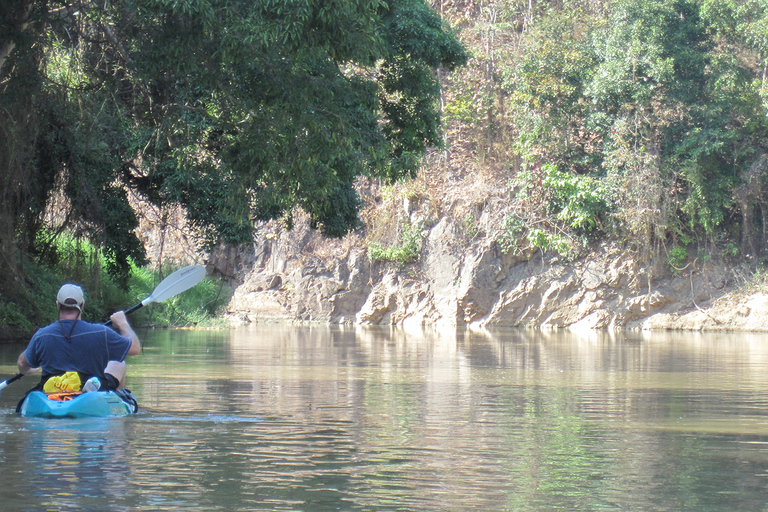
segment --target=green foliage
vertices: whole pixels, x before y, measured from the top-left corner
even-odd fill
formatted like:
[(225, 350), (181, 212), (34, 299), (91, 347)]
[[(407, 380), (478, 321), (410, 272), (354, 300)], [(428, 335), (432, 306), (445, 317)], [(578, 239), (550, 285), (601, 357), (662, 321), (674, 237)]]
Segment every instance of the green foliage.
[[(141, 309), (135, 313), (135, 321), (141, 325), (149, 325), (157, 327), (182, 326), (215, 326), (222, 322), (218, 318), (228, 302), (231, 294), (220, 279), (207, 276), (203, 281), (186, 291), (162, 302)], [(166, 266), (160, 271), (144, 267), (135, 269), (131, 278), (130, 297), (131, 305), (139, 302), (149, 296), (162, 279), (177, 269)]]
[(564, 256), (575, 254), (573, 240), (577, 237), (582, 245), (588, 243), (590, 237), (594, 238), (605, 233), (606, 221), (613, 210), (610, 188), (603, 182), (593, 176), (572, 174), (561, 171), (555, 165), (550, 164), (542, 166), (536, 166), (517, 174), (514, 184), (516, 191), (516, 200), (527, 209), (529, 214), (539, 217), (541, 227), (529, 227), (516, 215), (510, 214), (505, 217), (502, 228), (497, 240), (503, 252), (506, 253), (525, 245), (520, 242), (526, 240), (527, 246), (547, 250), (554, 250)]
[(562, 256), (570, 256), (574, 254), (573, 245), (570, 239), (562, 234), (551, 232), (539, 227), (527, 226), (523, 220), (513, 213), (509, 213), (504, 218), (501, 229), (497, 236), (496, 240), (503, 254), (517, 254), (520, 250), (533, 248), (545, 251), (554, 250)]
[(725, 244), (723, 251), (724, 256), (728, 258), (734, 259), (739, 255), (740, 251), (737, 245), (729, 242), (729, 243)]
[[(38, 244), (41, 249), (44, 245), (47, 254), (42, 262), (26, 259), (22, 262), (25, 278), (24, 285), (16, 294), (0, 301), (0, 338), (27, 337), (38, 327), (54, 321), (56, 317), (55, 298), (60, 286), (68, 282), (80, 285), (85, 293), (84, 319), (98, 323), (105, 322), (114, 311), (127, 309), (149, 296), (160, 281), (176, 269), (169, 266), (159, 270), (131, 263), (130, 276), (125, 282), (116, 282), (109, 270), (109, 260), (102, 249), (88, 241), (65, 235), (56, 236), (42, 231)], [(129, 321), (135, 326), (173, 327), (178, 326), (215, 326), (222, 322), (217, 318), (230, 299), (231, 292), (220, 279), (207, 276), (203, 281), (192, 288), (161, 303), (153, 304), (134, 313)]]
[(686, 249), (682, 247), (677, 246), (672, 248), (669, 252), (669, 256), (667, 262), (675, 276), (679, 275), (685, 265), (687, 258), (687, 253)]
[(553, 250), (564, 256), (571, 254), (571, 245), (567, 238), (561, 235), (549, 233), (542, 229), (538, 228), (531, 228), (528, 233), (527, 238), (531, 246), (532, 247), (540, 249), (544, 251), (549, 250)]
[[(717, 2), (706, 0), (615, 0), (593, 11), (586, 8), (575, 17), (572, 10), (554, 9), (541, 18), (526, 35), (527, 44), (521, 59), (505, 69), (505, 82), (512, 100), (514, 118), (519, 135), (516, 148), (528, 161), (544, 167), (540, 189), (527, 187), (519, 197), (534, 206), (545, 206), (557, 219), (577, 232), (591, 232), (614, 228), (605, 224), (606, 205), (616, 205), (611, 215), (627, 236), (641, 240), (643, 244), (665, 239), (671, 230), (683, 229), (692, 234), (715, 237), (734, 214), (734, 190), (739, 184), (739, 177), (767, 148), (765, 142), (768, 131), (764, 71), (768, 62), (764, 36), (768, 15), (762, 2)], [(558, 171), (546, 171), (545, 161), (553, 163)], [(756, 57), (754, 66), (746, 56)]]
[(536, 27), (531, 36), (532, 48), (515, 67), (506, 70), (506, 79), (511, 91), (515, 119), (519, 133), (516, 149), (526, 157), (538, 158), (543, 152), (557, 164), (571, 160), (570, 165), (580, 164), (595, 165), (593, 152), (588, 137), (575, 138), (574, 133), (583, 123), (586, 105), (583, 101), (585, 82), (593, 71), (597, 58), (589, 47), (574, 32), (573, 20), (570, 14), (554, 12), (551, 16), (544, 18)]
[(503, 254), (511, 253), (515, 253), (520, 244), (520, 240), (523, 239), (526, 229), (524, 222), (513, 213), (510, 213), (504, 216), (501, 229), (496, 239)]
[(476, 109), (476, 105), (472, 98), (467, 94), (457, 96), (453, 101), (446, 104), (444, 110), (447, 118), (455, 120), (465, 125), (471, 125), (480, 122), (480, 116)]
[(603, 221), (609, 209), (608, 193), (604, 184), (591, 176), (582, 176), (569, 174), (561, 171), (551, 164), (543, 167), (544, 174), (543, 185), (550, 191), (549, 206), (550, 211), (567, 226), (579, 233), (589, 233), (601, 230), (603, 225)]
[[(178, 161), (163, 147), (151, 146), (153, 159), (181, 176), (171, 182), (187, 186), (165, 189), (183, 203), (191, 198), (191, 210), (223, 212), (218, 217), (204, 214), (194, 216), (194, 222), (207, 228), (209, 242), (219, 237), (240, 243), (247, 234), (252, 219), (267, 220), (284, 216), (298, 205), (310, 215), (312, 226), (331, 236), (342, 236), (359, 225), (357, 214), (360, 204), (352, 184), (361, 173), (394, 180), (414, 173), (426, 146), (439, 144), (437, 105), (439, 89), (431, 68), (439, 66), (453, 67), (467, 60), (465, 52), (425, 3), (417, 1), (367, 2), (328, 5), (320, 3), (299, 4), (229, 0), (215, 13), (180, 13), (202, 28), (198, 37), (176, 23), (160, 22), (153, 11), (138, 20), (170, 42), (169, 49), (154, 43), (138, 46), (137, 55), (145, 55), (163, 64), (176, 78), (173, 92), (193, 109), (178, 111), (178, 117), (184, 120), (184, 135), (175, 134), (185, 159)], [(200, 156), (201, 143), (207, 148), (208, 168), (199, 174), (224, 185), (223, 193), (210, 197), (207, 186), (197, 187), (183, 182)], [(190, 44), (201, 59), (177, 64), (178, 36), (183, 30), (186, 55)], [(224, 198), (235, 203), (218, 210)], [(223, 43), (223, 48), (212, 48), (212, 41)]]
[(419, 261), (421, 249), (421, 244), (423, 237), (419, 227), (406, 224), (401, 233), (399, 243), (386, 248), (377, 242), (370, 243), (368, 249), (368, 259), (373, 262), (383, 261), (396, 263), (402, 265)]
[(477, 221), (472, 213), (468, 213), (464, 218), (462, 222), (464, 230), (470, 238), (474, 238), (479, 232), (479, 229), (477, 225)]
[[(53, 303), (50, 297), (55, 297), (59, 286), (65, 282), (72, 282), (82, 286), (86, 293), (88, 308), (87, 317), (99, 319), (104, 317), (109, 304), (116, 304), (124, 300), (128, 287), (127, 279), (116, 279), (110, 269), (110, 259), (103, 249), (86, 239), (74, 237), (66, 232), (58, 233), (43, 230), (38, 233), (35, 247), (38, 255), (38, 262), (33, 261), (25, 264), (30, 267), (26, 274), (32, 289), (35, 293), (48, 298), (43, 302), (48, 305)], [(131, 266), (126, 275), (130, 274), (134, 264), (129, 262)], [(50, 314), (56, 310), (46, 308)]]
[(4, 301), (0, 301), (0, 324), (2, 324), (6, 330), (16, 332), (33, 332), (36, 326), (30, 320), (23, 312), (19, 310), (16, 304), (10, 302)]
[(207, 248), (221, 241), (240, 243), (251, 241), (254, 221), (287, 218), (296, 207), (307, 211), (312, 227), (337, 238), (358, 227), (360, 203), (353, 185), (361, 174), (391, 180), (414, 175), (427, 148), (441, 145), (438, 68), (453, 69), (465, 63), (469, 55), (425, 0), (357, 0), (349, 2), (246, 0), (128, 0), (124, 2), (61, 4), (38, 2), (30, 14), (24, 10), (31, 2), (5, 2), (0, 13), (0, 56), (10, 49), (8, 60), (0, 60), (0, 126), (6, 139), (0, 145), (0, 176), (6, 189), (3, 216), (12, 227), (0, 233), (2, 247), (11, 247), (16, 236), (26, 251), (47, 222), (44, 213), (61, 191), (58, 213), (65, 229), (94, 241), (104, 251), (110, 275), (125, 286), (131, 261), (142, 263), (144, 252), (134, 233), (137, 224), (125, 194), (131, 188), (156, 205), (182, 204)]

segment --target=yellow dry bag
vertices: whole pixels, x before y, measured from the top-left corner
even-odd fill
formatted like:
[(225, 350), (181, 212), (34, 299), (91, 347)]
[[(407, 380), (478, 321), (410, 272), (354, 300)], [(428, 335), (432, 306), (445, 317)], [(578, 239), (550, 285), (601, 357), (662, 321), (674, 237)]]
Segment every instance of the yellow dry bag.
[(50, 394), (64, 392), (79, 392), (81, 389), (81, 381), (78, 372), (66, 372), (65, 374), (58, 376), (52, 377), (45, 382), (43, 390), (46, 394)]

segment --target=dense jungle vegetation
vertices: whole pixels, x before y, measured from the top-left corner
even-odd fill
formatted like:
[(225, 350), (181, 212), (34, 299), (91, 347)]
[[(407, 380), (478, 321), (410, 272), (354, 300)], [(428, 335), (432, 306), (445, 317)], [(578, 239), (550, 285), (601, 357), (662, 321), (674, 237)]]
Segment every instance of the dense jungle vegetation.
[(40, 268), (61, 268), (66, 256), (61, 240), (89, 240), (110, 276), (91, 280), (97, 288), (110, 279), (117, 288), (129, 286), (131, 270), (146, 264), (128, 194), (157, 205), (182, 205), (203, 246), (250, 241), (256, 221), (281, 218), (290, 226), (295, 210), (306, 211), (312, 226), (329, 236), (342, 236), (360, 226), (361, 200), (354, 186), (360, 176), (387, 182), (414, 177), (425, 153), (441, 151), (457, 165), (509, 175), (509, 211), (496, 239), (505, 252), (537, 247), (575, 256), (597, 240), (616, 239), (644, 258), (681, 266), (690, 254), (762, 261), (768, 230), (768, 4), (763, 0), (447, 0), (430, 4), (415, 0), (366, 0), (338, 3), (291, 0), (124, 0), (118, 2), (10, 0), (0, 5), (0, 192), (0, 270), (4, 272), (2, 310), (34, 309), (34, 295), (22, 304), (20, 290), (41, 289), (32, 278)]
[(758, 264), (765, 251), (768, 216), (768, 117), (768, 3), (762, 0), (601, 0), (552, 2), (506, 0), (474, 3), (443, 3), (441, 14), (458, 27), (474, 58), (450, 79), (445, 114), (451, 128), (453, 146), (474, 154), (490, 168), (514, 170), (509, 188), (511, 208), (498, 238), (505, 251), (538, 246), (574, 256), (593, 241), (608, 238), (620, 241), (647, 261), (662, 258), (673, 267), (684, 264), (687, 255), (750, 259)]

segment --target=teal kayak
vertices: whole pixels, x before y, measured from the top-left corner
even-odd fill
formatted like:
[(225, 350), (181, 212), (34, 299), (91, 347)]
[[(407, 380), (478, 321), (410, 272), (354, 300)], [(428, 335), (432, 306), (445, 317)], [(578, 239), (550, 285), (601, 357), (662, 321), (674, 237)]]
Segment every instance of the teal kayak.
[(40, 391), (34, 391), (29, 393), (22, 403), (20, 409), (21, 415), (27, 417), (50, 418), (73, 418), (126, 416), (135, 413), (137, 409), (136, 401), (130, 393), (115, 391), (100, 391), (80, 394), (70, 400), (60, 401), (49, 399), (45, 393)]

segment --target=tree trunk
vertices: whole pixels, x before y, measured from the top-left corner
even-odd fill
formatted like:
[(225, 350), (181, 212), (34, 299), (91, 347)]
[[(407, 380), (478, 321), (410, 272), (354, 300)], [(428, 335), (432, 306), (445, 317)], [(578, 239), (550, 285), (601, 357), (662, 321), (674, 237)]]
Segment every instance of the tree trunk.
[[(27, 28), (31, 11), (33, 6), (33, 0), (22, 0), (15, 2), (10, 1), (3, 10), (4, 17), (3, 24), (16, 31), (21, 32)], [(0, 42), (0, 84), (4, 83), (6, 78), (9, 74), (9, 70), (5, 69), (5, 65), (15, 47), (15, 42), (7, 39)]]
[[(16, 42), (9, 39), (0, 40), (0, 95), (4, 95), (14, 88), (12, 101), (5, 100), (0, 107), (0, 271), (5, 277), (0, 284), (0, 293), (7, 294), (17, 291), (23, 284), (18, 265), (17, 233), (19, 214), (23, 209), (28, 185), (34, 163), (34, 151), (38, 111), (35, 107), (35, 88), (19, 87), (10, 79), (12, 68), (11, 64)], [(34, 0), (5, 0), (6, 4), (2, 9), (2, 23), (5, 33), (23, 31), (28, 27)], [(33, 56), (31, 61), (17, 62), (17, 66), (37, 67), (37, 61)]]

